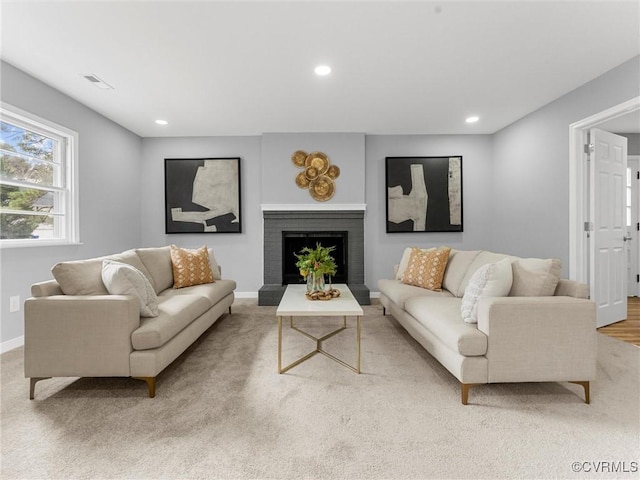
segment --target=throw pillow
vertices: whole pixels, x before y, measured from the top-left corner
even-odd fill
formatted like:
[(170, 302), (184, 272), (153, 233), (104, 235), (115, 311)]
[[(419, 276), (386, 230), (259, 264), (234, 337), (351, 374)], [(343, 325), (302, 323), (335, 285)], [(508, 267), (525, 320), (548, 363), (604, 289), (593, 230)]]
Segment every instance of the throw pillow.
[(133, 266), (123, 263), (105, 259), (102, 263), (102, 280), (109, 294), (116, 295), (135, 295), (140, 301), (140, 317), (156, 317), (158, 314), (158, 300), (154, 289), (149, 281), (142, 272)]
[(486, 297), (500, 297), (507, 296), (512, 286), (513, 276), (512, 271), (511, 260), (506, 258), (498, 262), (484, 265), (477, 270), (472, 276), (463, 296), (461, 304), (461, 312), (463, 320), (468, 323), (477, 323), (478, 319), (477, 315), (479, 299)]
[(509, 296), (553, 296), (560, 278), (562, 268), (561, 261), (557, 259), (520, 258), (513, 261), (513, 284)]
[(210, 265), (208, 251), (206, 245), (196, 250), (191, 250), (180, 248), (174, 245), (170, 245), (174, 284), (174, 289), (203, 284), (214, 283), (214, 276)]
[(214, 254), (213, 249), (209, 248), (208, 249), (209, 261), (212, 272), (215, 281), (216, 280), (220, 280), (221, 278), (221, 271)]
[(435, 291), (440, 291), (450, 251), (450, 247), (442, 247), (425, 251), (417, 248), (413, 248), (405, 271), (402, 278), (402, 283), (416, 286)]
[[(413, 249), (418, 247), (407, 247), (404, 251), (397, 269), (396, 276), (396, 280), (402, 280), (404, 274), (408, 265)], [(419, 249), (425, 251), (434, 251), (435, 247), (427, 249)]]

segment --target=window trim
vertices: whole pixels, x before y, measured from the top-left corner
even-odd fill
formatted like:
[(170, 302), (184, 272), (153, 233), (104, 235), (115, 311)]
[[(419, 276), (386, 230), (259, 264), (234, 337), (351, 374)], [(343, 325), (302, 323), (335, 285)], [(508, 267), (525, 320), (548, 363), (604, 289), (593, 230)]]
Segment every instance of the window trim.
[(47, 190), (66, 192), (63, 208), (64, 228), (63, 238), (49, 239), (0, 239), (0, 249), (6, 248), (69, 245), (75, 245), (80, 244), (79, 229), (79, 211), (78, 160), (79, 136), (77, 132), (4, 102), (0, 102), (0, 120), (28, 129), (59, 141), (62, 149), (60, 167), (64, 184), (64, 188), (45, 186)]

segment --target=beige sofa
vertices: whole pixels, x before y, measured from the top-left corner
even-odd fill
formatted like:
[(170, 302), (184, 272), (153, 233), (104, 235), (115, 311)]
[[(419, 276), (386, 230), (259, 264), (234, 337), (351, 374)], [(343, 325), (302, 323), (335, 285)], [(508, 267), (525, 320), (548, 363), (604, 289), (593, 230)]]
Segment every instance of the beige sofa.
[[(220, 271), (210, 250), (211, 264), (215, 279), (214, 283), (174, 289), (170, 247), (134, 249), (110, 256), (57, 264), (52, 270), (56, 279), (31, 285), (32, 298), (25, 301), (25, 376), (30, 378), (30, 398), (34, 399), (35, 382), (49, 377), (133, 377), (147, 382), (149, 397), (155, 397), (155, 377), (188, 347), (232, 306), (236, 281), (220, 279)], [(109, 295), (101, 276), (104, 259), (128, 264), (142, 272), (157, 294), (157, 317), (140, 317), (141, 309), (138, 297), (130, 295)]]
[[(588, 300), (588, 286), (560, 278), (559, 260), (525, 259), (484, 251), (451, 251), (442, 282), (442, 291), (438, 292), (403, 283), (397, 269), (394, 278), (379, 280), (380, 300), (385, 313), (389, 312), (421, 345), (461, 382), (461, 398), (463, 404), (467, 405), (469, 388), (480, 384), (510, 382), (570, 382), (583, 385), (585, 393), (585, 402), (589, 403), (589, 381), (594, 379), (596, 368), (596, 311), (594, 303)], [(497, 262), (508, 257), (512, 263), (513, 285), (507, 296), (479, 298), (477, 305), (477, 324), (463, 322), (461, 311), (462, 298), (475, 272), (485, 265)], [(549, 267), (546, 273), (537, 267)]]

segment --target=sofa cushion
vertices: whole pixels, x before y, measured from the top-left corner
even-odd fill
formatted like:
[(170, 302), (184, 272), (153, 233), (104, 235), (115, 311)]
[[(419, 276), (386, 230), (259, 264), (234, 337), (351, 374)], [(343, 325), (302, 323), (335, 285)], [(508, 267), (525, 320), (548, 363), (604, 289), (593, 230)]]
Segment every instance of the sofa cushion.
[(144, 274), (147, 279), (152, 281), (151, 275), (134, 250), (128, 250), (118, 254), (82, 260), (78, 260), (58, 263), (51, 270), (62, 291), (66, 295), (107, 295), (108, 292), (102, 280), (102, 264), (103, 260), (112, 260), (131, 265)]
[[(157, 247), (137, 248), (136, 252), (150, 273), (155, 291), (159, 294), (160, 292), (173, 287), (174, 282), (173, 275), (173, 267), (171, 259), (170, 245), (163, 247)], [(221, 278), (221, 271), (214, 254), (213, 249), (208, 248), (209, 262), (215, 281)]]
[(409, 298), (418, 296), (421, 297), (451, 297), (452, 295), (449, 291), (442, 290), (439, 292), (426, 289), (419, 287), (403, 284), (400, 280), (388, 279), (380, 279), (378, 282), (379, 291), (388, 298), (395, 304), (404, 309), (406, 300)]
[(135, 350), (145, 350), (160, 347), (166, 343), (202, 314), (209, 310), (211, 305), (207, 298), (197, 295), (176, 295), (174, 296), (159, 296), (158, 316), (153, 318), (141, 318), (141, 325), (131, 334), (132, 345)]
[(190, 250), (171, 245), (170, 248), (174, 282), (173, 288), (175, 289), (203, 284), (214, 283), (213, 273), (209, 261), (208, 249), (204, 246), (196, 250)]
[(212, 248), (208, 248), (209, 263), (213, 274), (214, 280), (218, 280), (221, 279), (221, 270), (217, 262), (214, 252)]
[(487, 336), (477, 329), (477, 325), (465, 323), (461, 315), (461, 299), (454, 297), (433, 298), (434, 297), (413, 297), (406, 300), (404, 309), (444, 344), (454, 351), (465, 356), (481, 356), (487, 353)]
[(407, 267), (402, 278), (402, 283), (440, 292), (450, 249), (449, 247), (439, 247), (438, 249), (425, 251), (413, 247)]
[(137, 269), (130, 265), (110, 260), (104, 260), (102, 268), (102, 280), (110, 295), (132, 295), (137, 297), (140, 305), (140, 316), (145, 317), (154, 317), (158, 315), (158, 300), (155, 292), (149, 280)]
[(471, 278), (463, 296), (461, 304), (461, 312), (463, 320), (468, 323), (477, 323), (478, 319), (478, 303), (480, 298), (489, 297), (500, 297), (507, 296), (511, 288), (513, 279), (511, 260), (507, 258), (495, 263), (484, 265), (477, 270)]
[(452, 249), (449, 255), (447, 265), (443, 279), (442, 287), (455, 295), (470, 265), (480, 252), (479, 250), (469, 251), (464, 251)]
[(232, 280), (217, 280), (215, 283), (192, 286), (179, 289), (168, 289), (162, 292), (159, 297), (163, 299), (167, 297), (183, 295), (189, 295), (202, 297), (206, 299), (211, 307), (217, 304), (222, 299), (234, 291), (236, 287), (236, 282)]
[(462, 297), (471, 278), (478, 269), (484, 265), (497, 262), (505, 258), (509, 258), (513, 259), (518, 258), (509, 255), (491, 252), (489, 251), (480, 251), (475, 257), (469, 266), (465, 274), (456, 291), (452, 293), (457, 297)]
[(164, 247), (139, 248), (135, 251), (150, 273), (152, 278), (152, 284), (156, 292), (159, 293), (173, 286), (173, 275), (170, 249), (169, 245)]
[(514, 261), (512, 265), (513, 271), (513, 284), (509, 296), (553, 296), (560, 278), (562, 266), (560, 259), (519, 258)]

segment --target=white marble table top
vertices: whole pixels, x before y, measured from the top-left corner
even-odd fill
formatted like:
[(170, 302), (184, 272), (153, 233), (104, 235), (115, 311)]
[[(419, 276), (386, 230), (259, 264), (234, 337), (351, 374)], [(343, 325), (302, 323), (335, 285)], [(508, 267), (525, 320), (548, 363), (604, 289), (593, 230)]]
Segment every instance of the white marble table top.
[(288, 285), (277, 309), (276, 316), (363, 316), (363, 311), (346, 284), (334, 284), (333, 287), (341, 291), (341, 296), (330, 300), (308, 300), (305, 295), (306, 289), (306, 285), (302, 284), (292, 284)]

